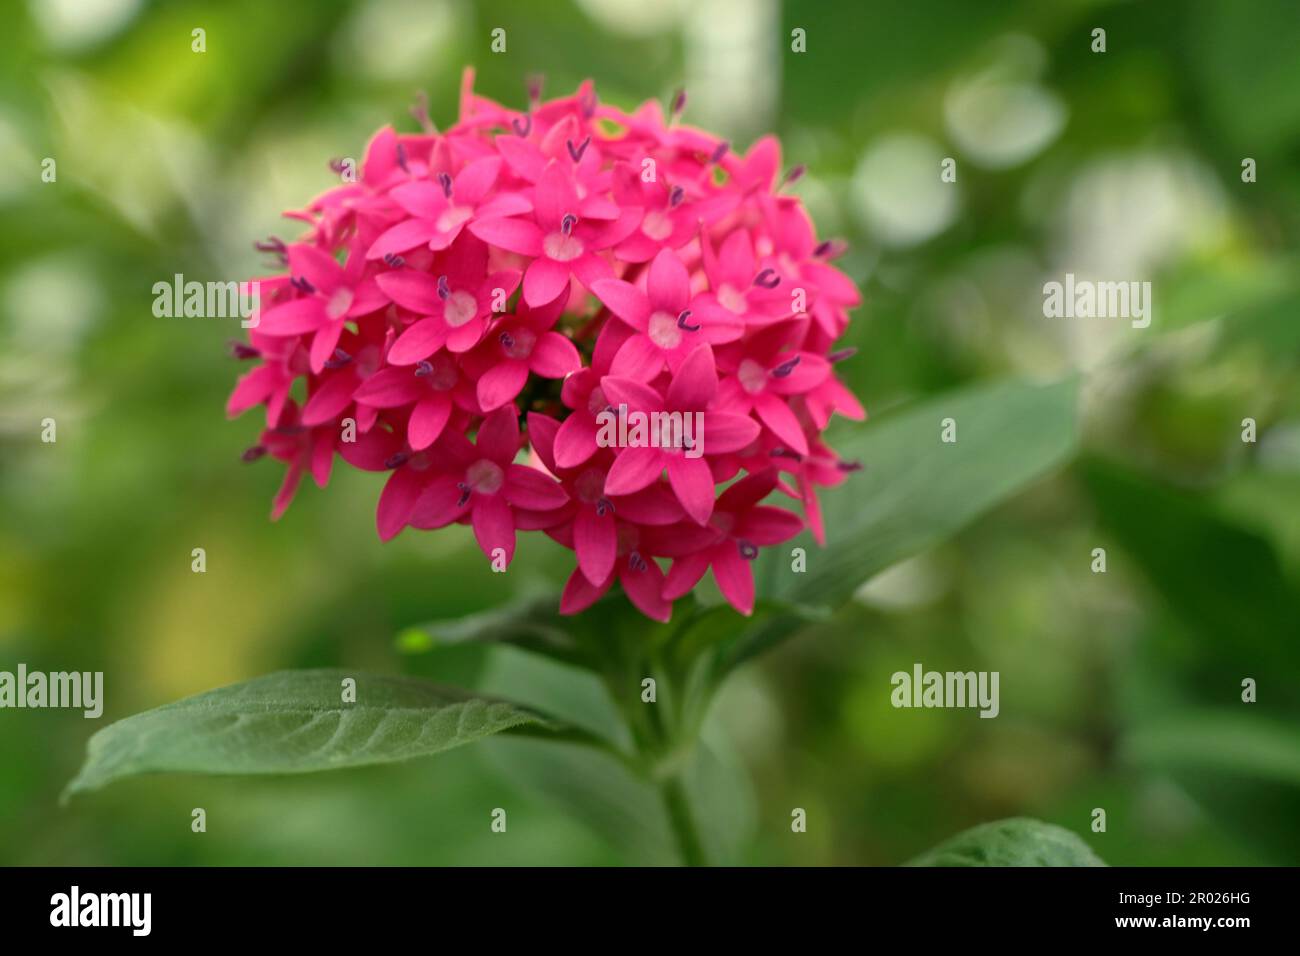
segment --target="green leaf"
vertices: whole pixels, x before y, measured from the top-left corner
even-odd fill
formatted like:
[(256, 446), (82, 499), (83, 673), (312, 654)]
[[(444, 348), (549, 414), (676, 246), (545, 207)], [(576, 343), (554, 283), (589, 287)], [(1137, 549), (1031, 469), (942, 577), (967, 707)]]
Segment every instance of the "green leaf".
[(979, 825), (963, 832), (909, 862), (907, 866), (944, 867), (969, 867), (990, 866), (1013, 867), (1048, 866), (1057, 867), (1097, 867), (1105, 865), (1075, 833), (1058, 826), (1027, 818), (1011, 818)]
[(1181, 770), (1235, 775), (1300, 787), (1300, 732), (1295, 726), (1252, 714), (1223, 710), (1175, 712), (1132, 730), (1121, 742), (1120, 753), (1128, 760), (1139, 765), (1168, 771)]
[[(767, 580), (767, 595), (803, 606), (839, 607), (866, 581), (897, 562), (938, 543), (1065, 461), (1077, 446), (1077, 383), (1073, 379), (1045, 386), (1017, 383), (982, 386), (944, 395), (860, 429), (836, 445), (843, 458), (862, 462), (865, 470), (821, 495), (828, 546), (820, 550), (809, 536), (764, 554), (760, 580)], [(729, 665), (734, 666), (784, 639), (802, 625), (801, 615), (776, 615), (735, 648)], [(789, 547), (802, 545), (807, 553), (807, 571), (794, 574), (789, 567)], [(956, 442), (941, 442), (941, 423), (946, 417), (956, 421)]]
[(1126, 551), (1125, 560), (1135, 565), (1161, 598), (1168, 613), (1194, 638), (1180, 643), (1176, 659), (1160, 658), (1158, 666), (1189, 675), (1207, 693), (1223, 686), (1222, 674), (1269, 675), (1277, 680), (1276, 699), (1295, 705), (1300, 680), (1300, 664), (1289, 643), (1278, 636), (1293, 632), (1300, 615), (1300, 596), (1292, 585), (1272, 544), (1264, 537), (1221, 516), (1210, 497), (1151, 479), (1121, 464), (1090, 456), (1081, 461), (1080, 473), (1093, 498), (1101, 525)]
[[(513, 728), (552, 725), (537, 714), (514, 704), (408, 678), (371, 675), (341, 670), (282, 671), (197, 695), (116, 722), (92, 736), (81, 772), (65, 789), (64, 799), (78, 792), (97, 789), (125, 776), (154, 772), (229, 774), (298, 773), (390, 762), (438, 753)], [(342, 703), (342, 680), (356, 680), (356, 703)]]

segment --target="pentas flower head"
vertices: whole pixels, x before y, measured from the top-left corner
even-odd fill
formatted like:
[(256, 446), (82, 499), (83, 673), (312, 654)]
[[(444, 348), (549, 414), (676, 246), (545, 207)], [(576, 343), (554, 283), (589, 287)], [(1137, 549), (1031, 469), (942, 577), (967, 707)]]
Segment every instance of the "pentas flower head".
[(465, 71), (458, 123), (439, 133), (421, 110), (421, 133), (382, 130), (370, 141), (360, 173), (287, 216), (307, 227), (297, 240), (258, 243), (282, 267), (259, 281), (262, 320), (231, 353), (254, 364), (239, 380), (226, 408), (232, 417), (264, 405), (265, 429), (244, 458), (278, 460), (287, 467), (272, 513), (278, 519), (307, 474), (324, 487), (336, 456), (357, 469), (387, 473), (375, 519), (380, 536), (467, 524), (486, 557), (502, 569), (512, 561), (519, 531), (540, 531), (575, 553), (560, 610), (576, 614), (617, 585), (641, 612), (659, 621), (710, 572), (727, 602), (748, 615), (756, 600), (750, 563), (762, 548), (782, 544), (807, 527), (825, 541), (816, 489), (843, 482), (857, 466), (840, 460), (821, 434), (834, 414), (861, 420), (863, 409), (835, 372), (851, 351), (834, 347), (859, 299), (855, 284), (831, 264), (843, 243), (818, 239), (800, 200), (784, 194), (779, 143), (769, 136), (739, 156), (720, 138), (680, 123), (684, 95), (667, 112), (652, 100), (630, 114), (598, 101), (590, 81), (570, 96), (544, 102), (531, 84), (527, 109), (514, 110), (474, 93), (472, 71)]

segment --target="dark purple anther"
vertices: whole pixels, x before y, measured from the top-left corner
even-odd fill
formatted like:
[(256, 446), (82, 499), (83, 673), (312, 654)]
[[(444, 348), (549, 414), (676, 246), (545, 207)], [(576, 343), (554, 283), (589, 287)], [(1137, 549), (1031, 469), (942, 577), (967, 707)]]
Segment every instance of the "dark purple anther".
[(405, 451), (396, 453), (385, 460), (383, 466), (387, 469), (395, 469), (406, 463), (410, 457), (410, 453)]
[(450, 175), (446, 172), (442, 172), (437, 175), (437, 180), (441, 187), (446, 198), (450, 199), (452, 194), (452, 180)]
[(856, 347), (849, 347), (831, 352), (827, 356), (828, 361), (834, 364), (848, 359), (855, 355), (857, 351)]
[(516, 135), (522, 138), (526, 138), (530, 133), (532, 129), (532, 118), (530, 114), (522, 119), (517, 118), (511, 119), (511, 125)]
[(838, 461), (836, 466), (841, 472), (850, 473), (861, 471), (864, 467), (862, 463), (857, 461)]
[(669, 201), (669, 206), (675, 208), (684, 200), (684, 189), (680, 186), (674, 186), (670, 192)]
[(399, 142), (396, 147), (396, 160), (401, 169), (405, 172), (409, 174), (408, 160), (405, 145)]
[(715, 148), (710, 158), (713, 164), (719, 164), (729, 150), (729, 145), (728, 141), (720, 141)]
[(697, 324), (693, 325), (686, 323), (692, 314), (692, 311), (688, 309), (681, 312), (678, 317), (677, 322), (678, 328), (689, 332), (697, 331), (702, 327)]
[(773, 289), (779, 285), (780, 281), (780, 276), (776, 274), (775, 270), (771, 268), (765, 268), (756, 275), (753, 281), (753, 285), (768, 289)]
[(231, 340), (228, 344), (228, 350), (231, 357), (240, 360), (245, 360), (255, 358), (260, 355), (260, 351), (256, 348), (238, 340)]
[(594, 115), (597, 105), (597, 99), (594, 91), (585, 95), (580, 102), (580, 106), (582, 114), (585, 119), (589, 119)]
[(258, 460), (266, 454), (267, 450), (264, 446), (256, 445), (247, 449), (242, 453), (241, 458), (244, 462), (252, 462)]
[(278, 425), (270, 430), (276, 434), (284, 436), (292, 436), (300, 434), (306, 431), (306, 426), (297, 424), (295, 425)]
[(783, 186), (795, 183), (806, 173), (807, 168), (804, 164), (799, 164), (788, 170), (783, 179), (781, 185)]
[(742, 539), (737, 539), (737, 542), (741, 556), (746, 560), (754, 560), (758, 557), (759, 551), (758, 547), (748, 540)]
[(440, 298), (445, 301), (450, 298), (451, 292), (446, 275), (440, 275), (437, 281), (437, 293)]
[(590, 144), (591, 138), (589, 134), (579, 146), (575, 147), (572, 140), (566, 140), (566, 146), (573, 162), (577, 163), (581, 161), (584, 154)]
[(792, 450), (777, 446), (769, 452), (770, 457), (779, 458), (788, 458), (798, 462), (803, 461), (803, 455)]
[(282, 264), (287, 264), (287, 248), (284, 242), (276, 236), (271, 236), (267, 240), (254, 243), (254, 248), (259, 252), (272, 254), (276, 256)]
[(648, 566), (644, 558), (636, 551), (629, 553), (629, 567), (636, 572), (644, 572), (648, 570)]
[(608, 498), (602, 497), (596, 501), (595, 507), (596, 513), (600, 518), (615, 511), (615, 506)]
[(572, 214), (567, 214), (562, 218), (561, 231), (565, 236), (571, 235), (573, 227), (578, 221), (576, 216)]
[(336, 348), (331, 358), (323, 363), (323, 367), (329, 369), (335, 369), (343, 367), (350, 363), (352, 359), (351, 355), (341, 348)]
[(336, 174), (338, 175), (342, 175), (346, 169), (345, 160), (342, 158), (333, 158), (328, 161), (328, 168)]
[(464, 482), (457, 482), (457, 488), (462, 492), (457, 502), (457, 507), (464, 507), (469, 500), (472, 491), (469, 485)]
[(503, 347), (508, 350), (514, 348), (515, 340), (508, 332), (503, 331), (500, 335), (499, 340)]
[(686, 93), (684, 89), (679, 89), (674, 96), (671, 105), (671, 115), (674, 120), (679, 117), (684, 110), (686, 105)]
[(847, 249), (847, 243), (840, 239), (828, 239), (818, 244), (813, 251), (813, 256), (818, 258), (833, 259), (843, 254)]
[(424, 91), (417, 91), (414, 104), (410, 108), (410, 113), (417, 121), (426, 134), (432, 134), (437, 131), (431, 119), (428, 110), (428, 99)]
[(534, 106), (539, 103), (542, 95), (544, 76), (540, 74), (531, 74), (526, 79), (527, 94), (530, 103)]
[(384, 263), (392, 268), (399, 268), (405, 265), (405, 261), (402, 256), (392, 253), (386, 253), (383, 258)]
[(772, 369), (771, 374), (773, 377), (780, 378), (788, 377), (793, 371), (800, 361), (800, 356), (797, 355)]
[(313, 284), (304, 277), (291, 277), (290, 284), (301, 292), (308, 295), (315, 293), (317, 291)]
[(433, 373), (433, 365), (427, 360), (422, 360), (415, 366), (415, 376), (420, 377), (427, 377)]

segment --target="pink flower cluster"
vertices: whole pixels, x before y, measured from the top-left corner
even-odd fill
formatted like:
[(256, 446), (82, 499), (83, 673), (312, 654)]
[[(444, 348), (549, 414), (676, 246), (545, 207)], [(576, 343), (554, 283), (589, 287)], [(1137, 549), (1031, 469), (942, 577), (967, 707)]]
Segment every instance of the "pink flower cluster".
[[(369, 145), (360, 172), (291, 216), (310, 226), (301, 241), (261, 243), (288, 271), (259, 281), (261, 321), (233, 351), (258, 363), (238, 381), (227, 407), (231, 416), (265, 404), (266, 428), (246, 459), (268, 455), (288, 465), (272, 516), (285, 510), (305, 472), (324, 487), (336, 455), (356, 468), (389, 473), (376, 509), (379, 535), (469, 523), (485, 555), (509, 563), (519, 530), (541, 530), (577, 554), (560, 609), (571, 614), (590, 605), (617, 581), (641, 612), (661, 621), (710, 569), (727, 600), (742, 613), (752, 612), (755, 586), (749, 564), (761, 547), (789, 540), (807, 524), (824, 541), (816, 489), (841, 482), (851, 469), (820, 438), (833, 412), (860, 420), (864, 411), (831, 368), (852, 350), (832, 351), (860, 297), (853, 283), (830, 264), (841, 244), (817, 241), (802, 203), (780, 191), (801, 169), (778, 181), (779, 144), (767, 137), (739, 156), (716, 137), (677, 122), (685, 98), (678, 96), (668, 118), (653, 100), (629, 115), (598, 102), (588, 81), (572, 96), (543, 102), (533, 88), (528, 111), (517, 112), (474, 94), (467, 70), (456, 126), (438, 133), (421, 113), (423, 133), (378, 132)], [(702, 454), (679, 447), (613, 447), (599, 439), (598, 415), (620, 405), (634, 411), (700, 413)], [(762, 502), (776, 489), (801, 505), (804, 516)]]

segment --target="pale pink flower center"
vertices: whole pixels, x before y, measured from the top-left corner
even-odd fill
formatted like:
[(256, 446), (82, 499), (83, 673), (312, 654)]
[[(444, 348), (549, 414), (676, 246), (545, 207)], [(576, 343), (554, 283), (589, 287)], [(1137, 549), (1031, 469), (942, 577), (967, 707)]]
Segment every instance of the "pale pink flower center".
[(673, 230), (673, 224), (669, 216), (659, 210), (653, 210), (645, 216), (640, 230), (649, 238), (656, 241), (661, 241), (669, 237)]
[(682, 330), (678, 327), (678, 318), (664, 311), (657, 311), (651, 315), (648, 325), (648, 333), (651, 340), (662, 349), (674, 349), (682, 340)]
[(456, 328), (464, 325), (473, 319), (478, 314), (478, 304), (476, 298), (468, 292), (462, 291), (452, 292), (444, 304), (444, 319), (449, 326)]
[(575, 490), (580, 500), (587, 503), (596, 503), (604, 494), (605, 473), (598, 469), (588, 469), (579, 476), (575, 482)]
[(339, 287), (329, 298), (326, 305), (326, 313), (329, 319), (336, 320), (345, 316), (353, 303), (354, 294), (352, 289), (348, 287)]
[(756, 394), (761, 392), (765, 389), (767, 382), (767, 371), (762, 365), (751, 359), (745, 359), (740, 363), (737, 373), (737, 377), (743, 389), (750, 394)]
[(439, 391), (447, 391), (454, 387), (458, 379), (458, 371), (455, 362), (446, 353), (438, 352), (429, 361), (433, 371), (425, 379), (433, 389)]
[(458, 206), (451, 206), (440, 214), (435, 224), (439, 232), (449, 232), (469, 220), (473, 215), (474, 211), (472, 207)]
[(493, 461), (486, 459), (480, 459), (468, 467), (466, 474), (466, 482), (473, 491), (484, 494), (496, 494), (504, 484), (504, 470)]
[(619, 522), (617, 530), (617, 554), (626, 555), (639, 547), (639, 530), (635, 525)]
[(747, 310), (747, 303), (745, 295), (729, 284), (724, 283), (718, 291), (717, 296), (721, 305), (728, 310), (736, 314), (744, 314)]
[(735, 514), (728, 512), (715, 509), (710, 519), (710, 525), (722, 534), (729, 536), (733, 530), (736, 522)]
[(554, 261), (565, 262), (571, 261), (582, 255), (584, 251), (583, 243), (571, 234), (566, 236), (561, 232), (556, 232), (545, 237), (543, 244), (543, 250), (546, 256)]
[(502, 347), (506, 356), (513, 359), (525, 359), (529, 357), (536, 343), (537, 337), (533, 331), (525, 328), (517, 328), (512, 330), (503, 337)]

